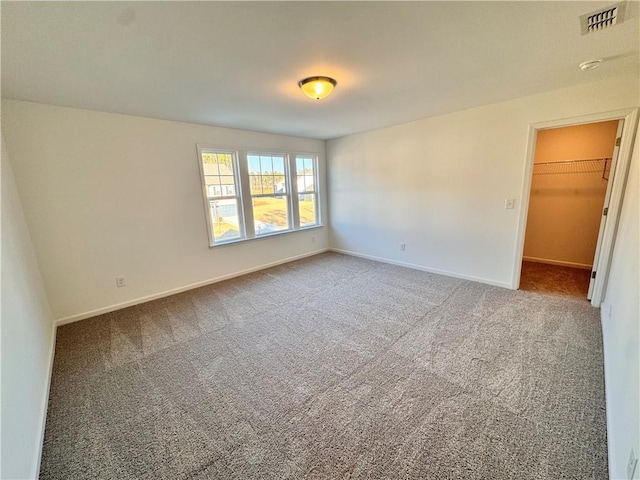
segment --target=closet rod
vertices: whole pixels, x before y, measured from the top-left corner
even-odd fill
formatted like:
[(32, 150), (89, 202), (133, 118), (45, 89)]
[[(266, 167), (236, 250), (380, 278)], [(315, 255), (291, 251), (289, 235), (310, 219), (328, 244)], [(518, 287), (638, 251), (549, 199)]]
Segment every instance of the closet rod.
[[(597, 158), (593, 159), (569, 160), (554, 162), (548, 162), (534, 163), (534, 170), (533, 175), (543, 174), (574, 173), (589, 173), (589, 171), (581, 171), (569, 172), (565, 170), (563, 171), (555, 171), (536, 172), (535, 167), (540, 167), (567, 166), (590, 162), (604, 162), (602, 170), (602, 179), (608, 180), (607, 171), (607, 167), (610, 167), (612, 158)], [(595, 173), (600, 170), (593, 170), (590, 172)]]
[(609, 161), (612, 159), (610, 158), (596, 158), (592, 159), (570, 160), (559, 161), (555, 162), (548, 162), (534, 163), (534, 166), (543, 165), (548, 165), (569, 164), (582, 163), (586, 162), (603, 161)]

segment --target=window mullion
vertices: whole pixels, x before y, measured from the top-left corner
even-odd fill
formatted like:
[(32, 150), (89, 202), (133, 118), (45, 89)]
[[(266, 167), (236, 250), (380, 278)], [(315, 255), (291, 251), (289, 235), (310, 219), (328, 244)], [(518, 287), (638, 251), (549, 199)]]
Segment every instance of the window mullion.
[(238, 196), (208, 196), (207, 199), (208, 201), (227, 200), (239, 200)]
[(243, 151), (239, 153), (239, 160), (238, 164), (240, 181), (240, 188), (241, 192), (240, 199), (243, 208), (244, 218), (245, 238), (254, 238), (255, 236), (254, 219), (250, 183), (248, 170), (247, 153)]
[(263, 198), (282, 197), (286, 197), (289, 195), (286, 193), (277, 193), (275, 194), (268, 193), (264, 194), (254, 194), (251, 196), (255, 199), (256, 198)]

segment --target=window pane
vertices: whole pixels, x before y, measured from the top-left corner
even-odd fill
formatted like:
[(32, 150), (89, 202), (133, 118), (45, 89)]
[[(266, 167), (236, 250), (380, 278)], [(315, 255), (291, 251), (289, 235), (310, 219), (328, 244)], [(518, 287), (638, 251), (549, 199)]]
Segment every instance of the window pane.
[(216, 176), (205, 176), (205, 182), (207, 189), (207, 196), (220, 196), (220, 177)]
[(304, 194), (298, 196), (299, 202), (300, 224), (301, 227), (316, 225), (317, 224), (316, 215), (316, 201), (315, 194)]
[(202, 153), (203, 168), (205, 175), (205, 184), (208, 197), (232, 196), (235, 195), (235, 179), (233, 169), (233, 158), (231, 154), (215, 153)]
[(271, 194), (275, 192), (274, 177), (271, 175), (263, 175), (261, 177), (262, 189), (264, 194)]
[(204, 170), (205, 175), (218, 175), (219, 171), (218, 166), (217, 154), (211, 153), (202, 153), (202, 158)]
[(299, 194), (306, 193), (315, 192), (315, 163), (313, 157), (296, 157), (297, 190)]
[(250, 189), (252, 195), (270, 194), (277, 193), (282, 194), (286, 193), (285, 160), (284, 156), (252, 155), (248, 155), (247, 158), (250, 177)]
[(286, 183), (284, 174), (276, 174), (273, 178), (274, 189), (274, 193), (278, 193), (283, 194), (287, 193)]
[(236, 239), (240, 238), (240, 230), (239, 225), (237, 200), (233, 199), (226, 199), (224, 200), (216, 200), (210, 201), (210, 211), (214, 237), (216, 241), (222, 241)]
[(302, 191), (306, 192), (310, 192), (315, 190), (314, 179), (315, 178), (311, 175), (305, 175), (304, 178), (305, 189)]
[(223, 177), (222, 175), (218, 178), (220, 178), (220, 184), (223, 186), (229, 186), (233, 187), (235, 184), (234, 177), (225, 175)]
[(282, 157), (273, 157), (273, 173), (275, 174), (279, 174), (284, 176), (284, 158)]
[(208, 185), (219, 185), (220, 183), (219, 176), (215, 175), (205, 175), (205, 184)]
[(270, 173), (273, 171), (272, 164), (272, 157), (268, 156), (261, 156), (260, 159), (261, 170), (261, 174), (265, 174)]
[(258, 156), (252, 155), (248, 155), (247, 157), (248, 161), (248, 166), (250, 175), (251, 174), (259, 174), (260, 172), (260, 160)]
[(286, 193), (285, 168), (284, 157), (273, 157), (273, 192), (282, 194)]
[(250, 175), (250, 186), (251, 194), (254, 195), (258, 195), (263, 193), (262, 184), (262, 177), (259, 175)]
[(307, 192), (311, 192), (315, 191), (315, 186), (313, 182), (313, 175), (298, 175), (298, 192), (300, 193)]
[(252, 198), (255, 231), (256, 235), (260, 235), (289, 229), (288, 213), (286, 197), (278, 196), (272, 196), (268, 197)]

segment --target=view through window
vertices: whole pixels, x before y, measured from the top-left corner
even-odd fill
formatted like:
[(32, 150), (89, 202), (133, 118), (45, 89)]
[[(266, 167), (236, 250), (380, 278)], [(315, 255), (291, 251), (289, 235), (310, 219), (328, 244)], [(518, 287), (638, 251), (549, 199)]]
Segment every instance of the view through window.
[(246, 152), (228, 151), (198, 147), (204, 196), (207, 209), (207, 221), (209, 232), (210, 246), (231, 243), (257, 237), (307, 228), (319, 225), (317, 174), (317, 156), (311, 155), (280, 153)]
[(315, 158), (307, 156), (296, 156), (297, 187), (299, 207), (299, 218), (301, 227), (310, 226), (317, 224), (317, 200), (316, 177)]
[(201, 157), (207, 202), (209, 206), (212, 232), (215, 241), (236, 240), (241, 238), (240, 217), (239, 213), (240, 205), (237, 194), (238, 190), (235, 171), (237, 170), (237, 161), (233, 153), (211, 152), (202, 152)]
[(249, 154), (247, 157), (254, 222), (255, 233), (258, 235), (290, 229), (289, 214), (289, 198), (287, 184), (287, 176), (285, 170), (285, 157), (281, 155), (274, 156), (268, 155)]

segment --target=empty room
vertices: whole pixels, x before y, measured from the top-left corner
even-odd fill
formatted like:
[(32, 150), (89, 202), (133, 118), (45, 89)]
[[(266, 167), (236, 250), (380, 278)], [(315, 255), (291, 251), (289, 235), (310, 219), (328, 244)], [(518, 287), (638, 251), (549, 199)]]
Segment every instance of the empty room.
[(639, 1), (262, 2), (1, 2), (1, 479), (640, 479), (640, 282), (640, 134), (640, 5)]

